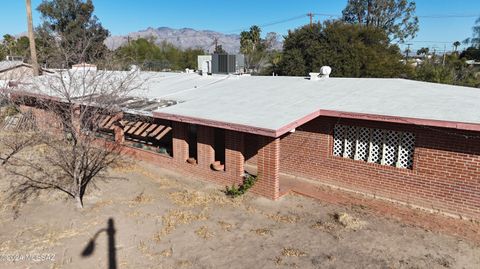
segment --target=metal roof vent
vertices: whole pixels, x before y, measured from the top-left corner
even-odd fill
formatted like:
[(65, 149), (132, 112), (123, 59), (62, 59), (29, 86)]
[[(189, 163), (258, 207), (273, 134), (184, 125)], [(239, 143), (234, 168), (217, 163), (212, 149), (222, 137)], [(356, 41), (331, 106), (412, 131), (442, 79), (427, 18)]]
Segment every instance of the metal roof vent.
[(330, 66), (322, 66), (320, 69), (320, 74), (322, 78), (329, 78), (330, 75), (332, 70)]
[(310, 74), (309, 72), (310, 80), (318, 80), (319, 78), (320, 73), (311, 72)]

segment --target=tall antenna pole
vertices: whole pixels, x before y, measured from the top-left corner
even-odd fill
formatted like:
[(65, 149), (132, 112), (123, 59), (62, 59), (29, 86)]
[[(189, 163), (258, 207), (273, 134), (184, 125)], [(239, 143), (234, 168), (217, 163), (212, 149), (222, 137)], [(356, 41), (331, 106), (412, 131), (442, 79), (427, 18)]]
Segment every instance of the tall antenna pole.
[(313, 19), (314, 15), (311, 11), (310, 13), (307, 13), (307, 15), (310, 19), (310, 26), (312, 29), (313, 23)]
[(445, 66), (446, 56), (446, 45), (444, 45), (443, 59), (442, 66)]
[(33, 73), (34, 77), (39, 75), (39, 67), (37, 58), (35, 41), (33, 29), (32, 9), (31, 8), (31, 0), (26, 0), (27, 21), (28, 28), (28, 32), (30, 47), (31, 59), (32, 63)]

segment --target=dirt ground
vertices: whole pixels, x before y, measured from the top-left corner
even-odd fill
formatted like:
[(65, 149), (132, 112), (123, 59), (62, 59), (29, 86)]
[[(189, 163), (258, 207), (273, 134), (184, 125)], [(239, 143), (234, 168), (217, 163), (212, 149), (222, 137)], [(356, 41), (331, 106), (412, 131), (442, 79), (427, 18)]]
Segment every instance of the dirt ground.
[[(224, 195), (220, 186), (182, 176), (145, 164), (139, 164), (112, 171), (112, 175), (119, 175), (124, 178), (98, 184), (99, 189), (90, 189), (86, 196), (84, 210), (76, 209), (73, 201), (57, 193), (48, 193), (29, 202), (21, 208), (18, 215), (14, 214), (4, 192), (9, 183), (1, 174), (0, 239), (0, 268), (106, 268), (115, 262), (118, 268), (480, 268), (480, 225), (474, 222), (452, 219), (377, 201), (365, 199), (326, 189), (323, 201), (295, 195), (288, 195), (275, 202), (248, 194), (233, 200)], [(109, 221), (115, 232), (107, 229)], [(115, 245), (109, 249), (109, 242)]]

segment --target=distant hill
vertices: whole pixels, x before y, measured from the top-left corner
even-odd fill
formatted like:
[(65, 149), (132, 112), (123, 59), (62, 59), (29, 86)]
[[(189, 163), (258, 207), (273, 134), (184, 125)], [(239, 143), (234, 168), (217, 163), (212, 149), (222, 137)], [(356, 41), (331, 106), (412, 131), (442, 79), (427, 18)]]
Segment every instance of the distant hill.
[[(157, 43), (164, 41), (171, 43), (174, 45), (183, 49), (190, 48), (200, 48), (206, 51), (212, 52), (214, 48), (214, 42), (216, 37), (218, 40), (218, 44), (222, 46), (228, 53), (238, 53), (240, 48), (240, 35), (236, 34), (226, 34), (209, 30), (197, 30), (189, 28), (175, 29), (164, 27), (155, 28), (149, 27), (149, 28), (135, 32), (129, 33), (128, 35), (112, 36), (105, 41), (106, 45), (111, 49), (115, 49), (121, 46), (127, 42), (129, 37), (130, 39), (154, 37)], [(282, 43), (278, 41), (274, 46), (275, 49), (281, 49)]]

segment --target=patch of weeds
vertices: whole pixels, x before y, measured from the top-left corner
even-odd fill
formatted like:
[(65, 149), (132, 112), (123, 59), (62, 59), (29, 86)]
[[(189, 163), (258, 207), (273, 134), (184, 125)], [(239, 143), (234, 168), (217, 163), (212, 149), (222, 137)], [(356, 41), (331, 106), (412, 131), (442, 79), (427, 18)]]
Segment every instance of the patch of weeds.
[(201, 227), (195, 231), (195, 234), (201, 238), (205, 239), (206, 240), (214, 236), (214, 233), (210, 232), (206, 226), (203, 226)]
[(162, 217), (163, 226), (162, 230), (154, 235), (154, 239), (157, 243), (160, 242), (163, 237), (169, 234), (175, 230), (178, 226), (192, 223), (194, 221), (207, 220), (208, 216), (203, 212), (199, 213), (200, 214), (195, 214), (189, 211), (174, 210), (170, 210), (166, 215)]
[(266, 216), (271, 219), (277, 222), (289, 223), (294, 224), (292, 223), (296, 223), (301, 219), (297, 216), (289, 215), (283, 215), (279, 213), (275, 214), (267, 214)]
[(277, 266), (281, 265), (283, 260), (282, 257), (278, 256), (276, 258), (275, 256), (274, 262)]
[(221, 205), (232, 204), (233, 202), (224, 196), (219, 193), (204, 193), (196, 191), (191, 191), (186, 190), (170, 193), (169, 196), (170, 200), (177, 205), (185, 207), (207, 207), (211, 204)]
[(321, 220), (314, 223), (314, 224), (310, 226), (312, 229), (316, 229), (330, 232), (331, 231), (335, 230), (336, 226), (334, 223), (322, 221)]
[(191, 261), (185, 260), (180, 260), (182, 261), (177, 261), (176, 264), (179, 268), (191, 267), (193, 265)]
[(364, 227), (367, 223), (346, 213), (334, 213), (333, 216), (334, 220), (340, 224), (347, 229), (350, 229), (355, 231), (360, 229)]
[(225, 193), (226, 195), (231, 197), (234, 198), (240, 196), (244, 194), (254, 185), (257, 180), (257, 176), (252, 176), (254, 175), (247, 174), (244, 178), (243, 183), (238, 187), (237, 188), (234, 184), (230, 187), (226, 186)]
[(262, 236), (272, 236), (273, 234), (273, 233), (270, 229), (264, 228), (258, 228), (260, 229), (255, 229), (251, 230), (251, 231), (256, 233), (257, 235)]
[(173, 249), (171, 248), (167, 249), (166, 249), (161, 252), (160, 255), (164, 257), (171, 257), (173, 253)]
[(152, 198), (149, 196), (145, 195), (143, 191), (141, 193), (136, 196), (133, 200), (133, 202), (140, 204), (146, 203), (152, 201)]
[(307, 253), (298, 249), (292, 248), (283, 248), (282, 252), (282, 256), (291, 257), (302, 257), (307, 256)]
[(224, 221), (218, 221), (218, 223), (222, 228), (225, 232), (226, 231), (230, 232), (232, 227), (233, 227), (233, 225)]

